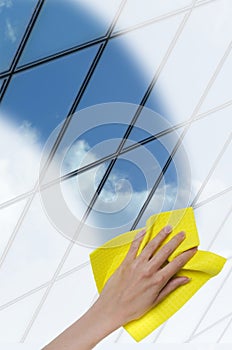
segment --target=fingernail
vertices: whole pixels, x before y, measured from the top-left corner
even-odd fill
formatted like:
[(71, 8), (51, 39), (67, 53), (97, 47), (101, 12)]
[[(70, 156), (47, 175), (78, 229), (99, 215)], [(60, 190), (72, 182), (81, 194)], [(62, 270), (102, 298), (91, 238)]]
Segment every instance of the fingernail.
[(168, 225), (164, 227), (164, 231), (166, 234), (171, 233), (172, 229), (172, 226), (170, 225)]
[(184, 239), (186, 237), (186, 233), (183, 231), (182, 231), (179, 233), (180, 237)]
[(183, 279), (182, 283), (185, 284), (186, 284), (191, 281), (191, 278), (187, 277), (183, 277)]
[(145, 235), (146, 231), (144, 228), (143, 230), (137, 233), (136, 238), (139, 238)]

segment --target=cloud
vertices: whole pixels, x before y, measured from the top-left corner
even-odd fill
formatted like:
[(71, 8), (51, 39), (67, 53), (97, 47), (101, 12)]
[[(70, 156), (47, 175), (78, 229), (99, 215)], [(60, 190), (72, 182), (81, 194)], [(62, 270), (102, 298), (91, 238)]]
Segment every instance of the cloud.
[(13, 3), (12, 4), (12, 0), (0, 0), (0, 12), (4, 7), (8, 8), (12, 7)]
[(13, 26), (9, 20), (8, 18), (6, 21), (6, 30), (5, 28), (6, 37), (13, 43), (15, 42), (17, 38), (17, 34), (16, 30)]

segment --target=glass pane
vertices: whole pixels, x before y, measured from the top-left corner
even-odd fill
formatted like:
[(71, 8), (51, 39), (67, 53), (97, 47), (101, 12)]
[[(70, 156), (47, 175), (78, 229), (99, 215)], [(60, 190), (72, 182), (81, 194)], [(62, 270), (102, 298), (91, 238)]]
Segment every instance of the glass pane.
[(201, 249), (206, 250), (211, 250), (218, 254), (228, 257), (232, 254), (231, 238), (228, 230), (228, 226), (225, 222), (225, 219), (231, 207), (232, 199), (232, 192), (228, 192), (228, 193), (210, 202), (206, 203), (195, 210), (195, 215), (199, 233), (201, 237)]
[[(110, 239), (130, 229), (148, 195), (159, 175), (169, 155), (169, 149), (174, 146), (172, 137), (168, 134), (163, 141), (157, 140), (135, 150), (120, 156), (116, 163), (97, 200), (89, 217), (89, 221), (80, 233), (79, 238), (81, 242), (90, 246), (98, 246)], [(152, 213), (157, 212), (166, 205), (173, 205), (170, 199), (171, 194), (175, 198), (177, 178), (179, 175), (173, 164), (169, 169), (158, 191), (159, 198), (154, 200), (152, 204)], [(98, 172), (101, 178), (106, 169), (105, 165), (99, 168)], [(98, 173), (95, 178), (99, 184)], [(90, 224), (92, 226), (90, 232), (88, 232)], [(164, 146), (169, 144), (169, 148)], [(167, 198), (165, 203), (165, 193)], [(172, 185), (173, 188), (169, 189)]]
[[(59, 168), (57, 176), (63, 175), (94, 162), (115, 152), (124, 135), (126, 130), (138, 107), (137, 105), (122, 103), (110, 103), (108, 104), (99, 104), (79, 111), (75, 113), (63, 138), (59, 146), (56, 154), (52, 163), (53, 166)], [(52, 168), (47, 177), (51, 181), (54, 177)], [(54, 143), (55, 138), (52, 134), (48, 143)]]
[[(231, 108), (226, 108), (226, 109), (219, 111), (193, 123), (183, 141), (184, 146), (188, 155), (189, 161), (191, 167), (192, 181), (192, 200), (194, 198), (208, 174), (217, 156), (221, 150), (231, 131)], [(212, 179), (214, 179), (214, 185), (206, 188), (203, 195), (198, 200), (199, 202), (217, 191), (217, 187), (220, 191), (221, 183), (225, 182), (225, 187), (228, 182), (227, 173), (222, 179), (216, 178), (212, 175)], [(229, 171), (231, 162), (224, 164), (225, 168), (225, 173)]]
[(90, 306), (96, 292), (96, 288), (92, 274), (91, 266), (87, 266), (86, 268), (56, 282), (49, 295), (27, 339), (27, 342), (38, 342), (38, 350), (53, 339), (65, 329), (73, 323), (84, 314), (84, 313)]
[(23, 36), (24, 32), (32, 14), (35, 6), (38, 0), (29, 0), (17, 1), (5, 0), (0, 2), (0, 21), (1, 25), (0, 36), (0, 51), (5, 53), (0, 55), (0, 72), (3, 71), (8, 70), (14, 56), (21, 40)]
[(4, 304), (33, 289), (50, 280), (68, 244), (68, 242), (51, 224), (41, 204), (40, 198), (38, 195), (34, 200), (24, 220), (0, 270), (0, 281), (4, 288), (1, 288), (0, 295), (0, 305)]
[(6, 113), (16, 119), (19, 123), (25, 120), (33, 127), (38, 129), (41, 138), (40, 142), (44, 142), (52, 130), (56, 126), (65, 118), (69, 108), (70, 108), (79, 89), (84, 79), (90, 65), (97, 51), (98, 47), (93, 47), (89, 49), (43, 65), (26, 72), (20, 73), (15, 76), (11, 84), (3, 101), (1, 109)]
[[(231, 274), (232, 273), (228, 274), (229, 270), (231, 270), (231, 261), (229, 261), (227, 265), (229, 266), (225, 266), (220, 274), (224, 273), (224, 280), (222, 281), (219, 280), (219, 276), (218, 276), (214, 279), (218, 280), (218, 282), (215, 289), (212, 282), (212, 285), (211, 290), (213, 290), (213, 296), (217, 296), (216, 297), (200, 325), (199, 329), (198, 327), (198, 332), (202, 331), (214, 322), (224, 317), (230, 313), (232, 312), (231, 295), (231, 288), (232, 278)], [(208, 298), (208, 303), (206, 304), (209, 304), (212, 299), (210, 294), (210, 298)], [(223, 270), (227, 270), (227, 278), (225, 278), (225, 271)], [(219, 292), (220, 293), (216, 294), (218, 290)]]
[(109, 6), (111, 10), (107, 17), (102, 16), (102, 18), (94, 13), (94, 7), (103, 6), (103, 0), (98, 0), (93, 3), (87, 3), (87, 6), (84, 1), (78, 1), (68, 0), (64, 2), (63, 0), (47, 0), (44, 5), (40, 15), (34, 28), (30, 39), (25, 49), (19, 64), (21, 65), (38, 59), (86, 42), (98, 37), (105, 35), (109, 27), (115, 12), (119, 5), (119, 0), (115, 0), (112, 2), (112, 6)]
[[(0, 256), (2, 255), (7, 244), (15, 227), (20, 216), (26, 203), (25, 200), (17, 203), (13, 205), (3, 208), (0, 209), (0, 219), (1, 235)], [(2, 173), (1, 173), (0, 177), (2, 185), (6, 183), (6, 179), (4, 177)], [(3, 186), (1, 186), (1, 195), (3, 191)], [(4, 196), (0, 196), (2, 197), (1, 200)], [(7, 190), (6, 187), (5, 190)]]
[[(232, 28), (230, 19), (228, 15), (231, 11), (231, 6), (228, 2), (223, 5), (223, 15), (220, 2), (214, 1), (207, 5), (198, 7), (194, 10), (189, 18), (181, 35), (178, 40), (172, 53), (162, 73), (161, 73), (157, 87), (162, 87), (165, 92), (165, 97), (174, 123), (183, 122), (189, 118), (198, 104), (210, 80), (214, 75), (216, 68), (223, 56), (231, 40)], [(222, 102), (224, 100), (224, 90), (230, 90), (230, 86), (225, 85), (219, 90)], [(207, 27), (205, 24), (205, 17), (210, 16)], [(218, 13), (222, 14), (221, 21), (218, 16)], [(217, 85), (217, 80), (213, 83)], [(217, 97), (216, 101), (220, 100)]]
[(115, 31), (121, 30), (125, 28), (129, 27), (166, 14), (173, 11), (187, 7), (191, 4), (191, 0), (170, 0), (159, 2), (155, 2), (152, 0), (146, 0), (142, 2), (139, 0), (128, 0), (124, 8), (123, 12), (116, 26)]
[[(81, 108), (98, 103), (102, 103), (116, 101), (114, 102), (140, 103), (160, 64), (173, 37), (173, 31), (176, 31), (181, 21), (182, 16), (178, 16), (178, 18), (170, 19), (168, 28), (163, 23), (159, 23), (128, 34), (121, 37), (115, 38), (108, 43), (101, 60), (89, 85), (88, 89), (84, 95), (79, 108)], [(160, 100), (160, 93), (153, 95), (155, 105), (158, 105), (159, 111), (162, 111), (162, 100)]]
[[(2, 153), (1, 156), (4, 163), (4, 172), (9, 175), (6, 177), (5, 186), (11, 188), (11, 193), (17, 195), (25, 191), (30, 190), (33, 185), (38, 174), (41, 153), (43, 146), (49, 135), (66, 116), (74, 100), (88, 69), (97, 50), (97, 46), (82, 52), (39, 67), (29, 71), (16, 75), (9, 86), (1, 106), (1, 114), (4, 119), (1, 119), (1, 135), (0, 140)], [(7, 200), (7, 193), (5, 193), (4, 200)], [(25, 168), (25, 164), (29, 165)]]
[[(0, 323), (1, 327), (0, 340), (0, 345), (5, 347), (2, 342), (7, 342), (9, 345), (9, 339), (11, 343), (19, 344), (22, 336), (30, 320), (35, 309), (39, 303), (43, 295), (43, 290), (35, 293), (5, 309), (1, 310), (0, 315)], [(14, 345), (12, 346), (16, 349)], [(8, 347), (5, 348), (8, 349)]]

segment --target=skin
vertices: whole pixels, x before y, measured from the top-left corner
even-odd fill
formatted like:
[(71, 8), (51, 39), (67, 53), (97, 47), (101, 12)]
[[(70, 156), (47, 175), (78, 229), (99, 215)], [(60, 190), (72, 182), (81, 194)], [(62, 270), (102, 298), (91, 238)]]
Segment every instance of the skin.
[(168, 263), (167, 259), (185, 238), (185, 232), (180, 232), (175, 236), (157, 252), (157, 250), (171, 232), (171, 226), (166, 226), (160, 231), (156, 237), (147, 244), (139, 256), (136, 255), (146, 231), (139, 232), (133, 241), (127, 254), (123, 262), (107, 282), (97, 300), (89, 310), (79, 319), (42, 350), (89, 350), (99, 343), (102, 339), (121, 326), (131, 321), (139, 318), (177, 288), (189, 282), (188, 277), (175, 277), (176, 273), (191, 259), (198, 249), (196, 248), (191, 249), (177, 256), (172, 262)]

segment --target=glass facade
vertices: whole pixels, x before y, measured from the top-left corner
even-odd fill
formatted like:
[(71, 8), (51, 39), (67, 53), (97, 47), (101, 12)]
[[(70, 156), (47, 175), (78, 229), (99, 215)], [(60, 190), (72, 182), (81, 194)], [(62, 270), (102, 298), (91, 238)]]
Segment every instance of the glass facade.
[[(220, 6), (217, 1), (168, 1), (157, 6), (153, 1), (122, 1), (42, 0), (0, 0), (0, 21), (3, 29), (0, 33), (0, 143), (1, 147), (0, 168), (0, 221), (4, 231), (0, 249), (0, 280), (4, 287), (0, 294), (0, 320), (4, 334), (0, 341), (33, 342), (40, 338), (40, 347), (82, 314), (96, 294), (88, 259), (89, 252), (117, 234), (143, 226), (152, 213), (180, 208), (191, 205), (195, 208), (200, 230), (206, 232), (202, 240), (205, 250), (212, 246), (216, 252), (226, 254), (229, 259), (225, 276), (214, 282), (215, 290), (221, 290), (221, 298), (228, 298), (228, 283), (232, 252), (229, 235), (231, 192), (231, 105), (228, 75), (231, 58), (229, 34), (221, 35), (220, 45), (208, 42), (211, 28), (204, 25), (208, 9), (218, 12)], [(154, 332), (145, 342), (166, 341), (169, 336), (172, 341), (194, 341), (199, 332), (210, 326), (211, 313), (216, 313), (218, 322), (231, 310), (218, 311), (217, 294), (209, 292), (215, 308), (205, 306), (188, 326), (183, 334), (175, 333), (169, 323), (160, 331)], [(110, 342), (130, 341), (126, 333), (120, 329), (108, 338)], [(229, 339), (226, 326), (217, 330), (217, 339)], [(199, 68), (209, 55), (213, 57), (202, 72)], [(217, 23), (218, 32), (224, 33), (227, 24)], [(206, 226), (203, 213), (208, 220), (214, 211), (213, 223)], [(64, 218), (54, 215), (65, 206)], [(180, 321), (187, 315), (185, 310), (175, 318)], [(195, 28), (197, 22), (202, 30), (202, 36)], [(61, 220), (71, 222), (67, 230)], [(227, 93), (218, 96), (223, 87)], [(190, 305), (191, 311), (195, 308), (194, 301)]]

